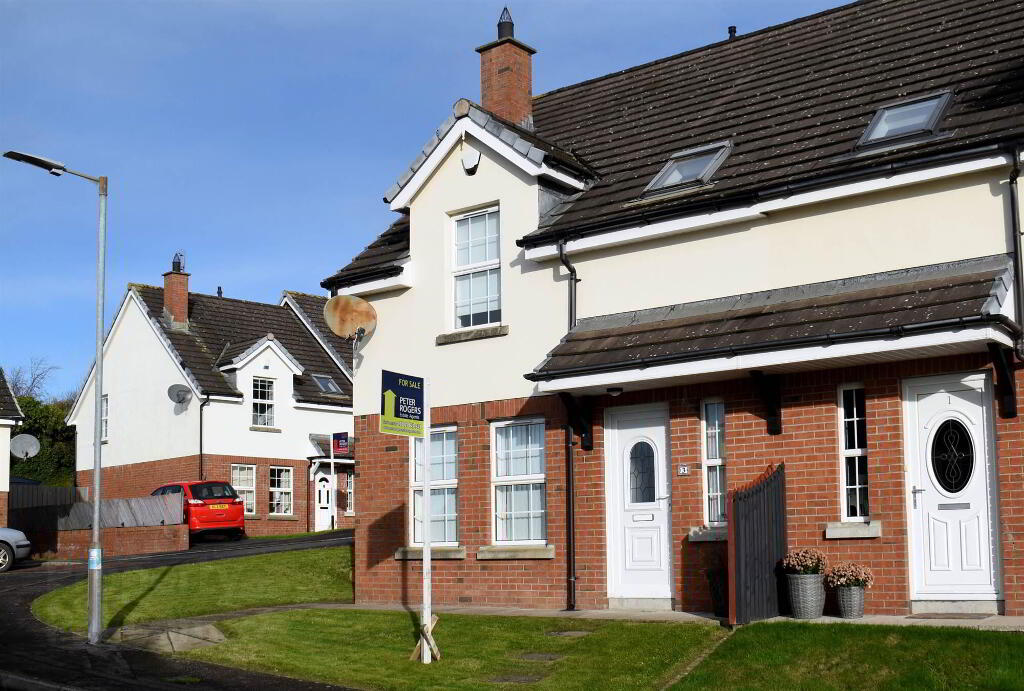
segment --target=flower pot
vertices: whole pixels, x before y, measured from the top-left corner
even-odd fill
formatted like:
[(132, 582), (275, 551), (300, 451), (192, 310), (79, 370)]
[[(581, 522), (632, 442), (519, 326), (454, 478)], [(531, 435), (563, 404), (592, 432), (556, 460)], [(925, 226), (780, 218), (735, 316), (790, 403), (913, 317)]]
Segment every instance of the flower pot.
[(797, 619), (815, 619), (821, 617), (824, 609), (825, 595), (823, 580), (823, 574), (787, 574), (788, 588), (793, 617)]
[(842, 618), (855, 619), (863, 617), (864, 609), (864, 587), (860, 586), (841, 586), (836, 589), (840, 615)]

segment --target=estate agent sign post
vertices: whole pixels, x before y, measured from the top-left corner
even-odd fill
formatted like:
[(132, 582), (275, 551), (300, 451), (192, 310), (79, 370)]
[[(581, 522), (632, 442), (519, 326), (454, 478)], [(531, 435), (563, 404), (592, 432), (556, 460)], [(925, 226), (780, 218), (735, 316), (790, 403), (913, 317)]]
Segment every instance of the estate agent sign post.
[[(382, 370), (380, 420), (379, 429), (381, 433), (424, 439), (429, 432), (430, 425), (429, 392), (429, 382), (424, 378)], [(422, 663), (428, 664), (434, 659), (440, 659), (440, 652), (432, 636), (432, 631), (436, 623), (431, 610), (431, 579), (432, 573), (431, 550), (431, 533), (432, 527), (430, 477), (430, 455), (429, 438), (425, 438), (422, 448), (420, 473), (424, 483), (421, 503), (423, 582), (422, 608), (420, 620), (421, 639), (412, 653), (414, 660), (418, 651)]]

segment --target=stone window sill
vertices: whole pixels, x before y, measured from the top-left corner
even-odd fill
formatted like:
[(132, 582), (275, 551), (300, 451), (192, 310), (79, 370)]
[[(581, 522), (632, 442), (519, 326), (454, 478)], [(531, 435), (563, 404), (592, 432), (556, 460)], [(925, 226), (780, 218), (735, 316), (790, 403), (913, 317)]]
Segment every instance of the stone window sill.
[(279, 428), (259, 426), (250, 426), (249, 430), (259, 432), (280, 433), (283, 431)]
[(262, 520), (263, 517), (259, 514), (244, 514), (244, 520), (248, 521), (251, 520)]
[(435, 342), (437, 346), (459, 343), (503, 336), (509, 334), (509, 327), (506, 325), (494, 325), (473, 329), (469, 329), (446, 333), (436, 336)]
[[(442, 547), (432, 547), (431, 552), (432, 560), (461, 560), (466, 558), (466, 547), (459, 547), (446, 546)], [(397, 560), (423, 560), (422, 548), (418, 547), (400, 547), (395, 551), (394, 558)]]
[(553, 545), (511, 545), (507, 546), (497, 545), (481, 546), (477, 552), (477, 560), (512, 560), (535, 559), (553, 559), (555, 555), (555, 549)]
[(296, 516), (280, 515), (268, 515), (266, 520), (277, 521), (297, 521), (300, 519)]
[(867, 522), (831, 522), (826, 525), (825, 534), (825, 539), (853, 539), (878, 538), (882, 536), (883, 521), (879, 520)]
[(691, 543), (698, 542), (722, 542), (727, 541), (728, 535), (728, 530), (726, 526), (708, 527), (690, 527), (688, 536)]

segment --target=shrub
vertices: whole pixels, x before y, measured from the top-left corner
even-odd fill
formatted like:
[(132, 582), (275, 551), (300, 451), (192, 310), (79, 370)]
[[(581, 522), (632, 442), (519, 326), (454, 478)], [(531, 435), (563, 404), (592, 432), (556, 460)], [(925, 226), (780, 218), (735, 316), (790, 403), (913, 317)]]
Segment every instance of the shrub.
[(828, 565), (827, 557), (819, 550), (811, 548), (812, 549), (799, 549), (790, 551), (783, 560), (782, 564), (786, 573), (795, 574), (819, 574), (824, 573)]
[(826, 584), (833, 588), (855, 586), (870, 588), (873, 583), (873, 573), (868, 567), (852, 562), (839, 562), (828, 570), (825, 577)]

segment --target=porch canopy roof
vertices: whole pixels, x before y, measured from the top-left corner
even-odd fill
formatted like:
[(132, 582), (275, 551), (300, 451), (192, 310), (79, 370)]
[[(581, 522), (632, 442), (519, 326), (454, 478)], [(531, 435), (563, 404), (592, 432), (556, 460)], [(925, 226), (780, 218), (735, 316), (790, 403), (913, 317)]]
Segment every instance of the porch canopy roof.
[(633, 389), (734, 378), (752, 371), (789, 372), (980, 351), (993, 342), (1009, 347), (1020, 329), (1014, 320), (1011, 259), (1004, 254), (637, 311), (581, 319), (534, 371), (525, 375), (543, 392), (603, 393), (610, 387)]

